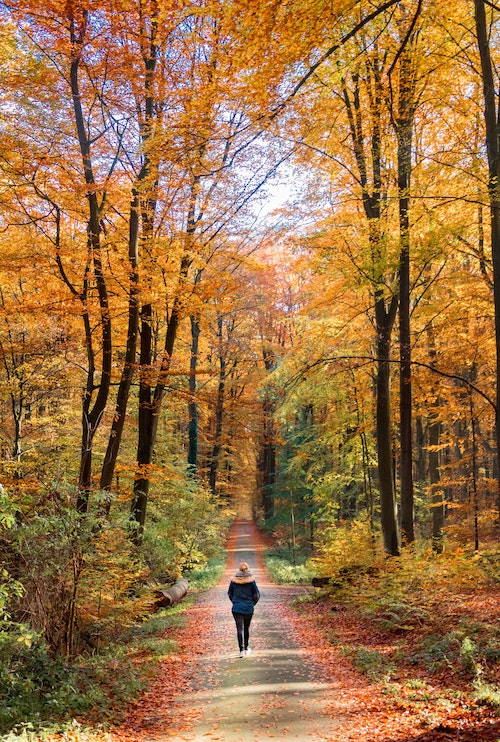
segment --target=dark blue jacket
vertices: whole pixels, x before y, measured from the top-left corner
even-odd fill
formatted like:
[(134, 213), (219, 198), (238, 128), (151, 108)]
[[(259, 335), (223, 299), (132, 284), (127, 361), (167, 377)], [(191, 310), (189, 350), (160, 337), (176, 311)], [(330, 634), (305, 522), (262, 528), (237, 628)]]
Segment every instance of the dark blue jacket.
[(228, 591), (228, 595), (232, 603), (232, 613), (251, 614), (254, 612), (254, 607), (260, 597), (260, 593), (253, 577), (250, 573), (242, 573), (238, 572), (235, 577), (231, 580)]

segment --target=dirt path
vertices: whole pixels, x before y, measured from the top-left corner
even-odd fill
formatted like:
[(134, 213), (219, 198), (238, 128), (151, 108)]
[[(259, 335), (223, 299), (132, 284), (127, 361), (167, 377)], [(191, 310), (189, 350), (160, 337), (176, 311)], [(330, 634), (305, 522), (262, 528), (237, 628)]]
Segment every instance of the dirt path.
[[(323, 713), (329, 687), (327, 683), (318, 682), (286, 619), (286, 608), (291, 596), (290, 591), (270, 584), (255, 548), (255, 528), (249, 523), (239, 523), (231, 543), (227, 570), (222, 583), (204, 597), (211, 607), (217, 625), (213, 627), (216, 640), (216, 687), (208, 674), (201, 673), (201, 684), (192, 700), (203, 707), (203, 714), (190, 739), (200, 742), (209, 739), (220, 739), (229, 742), (271, 739), (278, 740), (331, 739), (332, 721)], [(251, 624), (251, 654), (243, 659), (239, 659), (234, 624), (226, 591), (229, 581), (242, 559), (250, 564), (262, 595)]]
[[(270, 583), (262, 561), (260, 536), (252, 522), (242, 521), (235, 525), (228, 547), (227, 567), (219, 585), (203, 594), (190, 609), (186, 627), (173, 630), (173, 637), (179, 646), (179, 652), (166, 658), (149, 690), (130, 710), (121, 728), (105, 738), (113, 742), (211, 742), (260, 742), (268, 739), (325, 742), (500, 742), (500, 723), (494, 715), (479, 713), (473, 721), (458, 699), (453, 707), (440, 704), (438, 695), (432, 708), (406, 699), (389, 698), (351, 665), (318, 619), (309, 610), (302, 615), (290, 607), (290, 599), (305, 589), (279, 587)], [(231, 577), (242, 559), (250, 564), (262, 595), (252, 622), (250, 642), (253, 652), (240, 660), (227, 588)], [(358, 627), (340, 614), (333, 619), (341, 645), (359, 641)]]
[[(195, 605), (184, 636), (186, 652), (165, 663), (162, 676), (157, 678), (146, 697), (130, 714), (127, 731), (117, 732), (114, 738), (150, 742), (166, 740), (245, 742), (265, 740), (332, 740), (340, 719), (333, 721), (325, 712), (331, 686), (323, 679), (319, 679), (287, 617), (290, 613), (289, 601), (302, 588), (285, 588), (270, 584), (262, 561), (260, 541), (254, 525), (248, 521), (235, 524), (228, 546), (228, 561), (224, 575), (219, 585), (203, 594)], [(262, 594), (252, 621), (250, 641), (253, 653), (240, 660), (227, 586), (241, 560), (248, 561)], [(176, 676), (177, 680), (177, 694), (164, 694)], [(176, 666), (182, 661), (182, 673)]]

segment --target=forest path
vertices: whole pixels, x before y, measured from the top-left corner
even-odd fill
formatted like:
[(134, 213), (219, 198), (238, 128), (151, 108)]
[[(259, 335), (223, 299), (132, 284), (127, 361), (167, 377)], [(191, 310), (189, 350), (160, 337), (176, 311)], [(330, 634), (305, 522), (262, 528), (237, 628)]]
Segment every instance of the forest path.
[[(302, 652), (286, 619), (290, 599), (297, 591), (271, 584), (262, 563), (258, 531), (251, 522), (240, 522), (235, 525), (228, 547), (229, 556), (225, 573), (220, 585), (202, 598), (211, 606), (214, 618), (213, 635), (217, 657), (215, 675), (218, 681), (214, 690), (213, 675), (203, 672), (203, 659), (200, 664), (201, 684), (192, 701), (204, 709), (192, 736), (183, 737), (198, 742), (217, 739), (229, 742), (244, 740), (330, 740), (333, 723), (323, 712), (330, 684), (315, 679), (313, 669)], [(249, 563), (261, 592), (261, 599), (256, 607), (251, 626), (250, 638), (251, 654), (243, 659), (239, 659), (235, 628), (227, 592), (229, 582), (242, 560)], [(209, 647), (213, 651), (214, 641)]]
[[(262, 558), (262, 540), (252, 521), (240, 520), (234, 527), (228, 543), (228, 558), (225, 572), (219, 585), (201, 594), (186, 612), (187, 622), (183, 627), (173, 627), (166, 635), (178, 644), (178, 651), (165, 657), (147, 691), (128, 710), (122, 724), (104, 737), (109, 742), (261, 742), (265, 740), (315, 742), (500, 742), (500, 720), (494, 710), (464, 703), (462, 697), (446, 684), (441, 688), (432, 674), (425, 678), (425, 696), (414, 696), (415, 684), (406, 685), (402, 674), (397, 697), (386, 693), (387, 684), (375, 683), (355, 669), (341, 647), (363, 646), (370, 639), (356, 615), (335, 607), (324, 614), (325, 606), (311, 604), (301, 613), (289, 606), (291, 598), (305, 592), (306, 588), (276, 586), (270, 582)], [(251, 627), (250, 641), (253, 652), (247, 657), (239, 659), (235, 627), (227, 592), (229, 582), (242, 560), (249, 563), (262, 594)], [(379, 635), (375, 644), (377, 654), (393, 651), (393, 639)], [(497, 610), (491, 610), (492, 622), (496, 619)]]
[[(276, 586), (270, 582), (262, 560), (262, 545), (256, 527), (251, 521), (240, 521), (234, 525), (228, 544), (228, 558), (225, 571), (219, 585), (203, 593), (190, 610), (190, 618), (186, 631), (184, 653), (178, 656), (182, 665), (182, 672), (175, 665), (175, 661), (163, 663), (163, 680), (159, 676), (139, 707), (135, 707), (127, 733), (118, 738), (155, 742), (167, 740), (205, 742), (216, 740), (246, 742), (267, 740), (313, 740), (320, 742), (343, 738), (334, 734), (340, 720), (329, 717), (325, 711), (332, 682), (318, 676), (317, 668), (310, 663), (291, 622), (286, 619), (292, 611), (289, 606), (290, 599), (305, 589)], [(248, 562), (262, 594), (252, 621), (250, 636), (251, 655), (239, 659), (235, 627), (227, 592), (229, 582), (241, 561)], [(177, 692), (166, 697), (163, 692), (178, 672)]]

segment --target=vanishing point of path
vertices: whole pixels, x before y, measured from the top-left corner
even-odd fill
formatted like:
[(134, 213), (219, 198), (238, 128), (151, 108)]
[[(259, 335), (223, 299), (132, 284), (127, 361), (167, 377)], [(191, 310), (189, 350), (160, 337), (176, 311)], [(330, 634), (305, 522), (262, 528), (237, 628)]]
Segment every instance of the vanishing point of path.
[[(188, 622), (185, 653), (177, 656), (183, 664), (181, 673), (174, 661), (165, 663), (162, 672), (167, 675), (167, 684), (173, 685), (169, 673), (180, 672), (177, 693), (167, 699), (162, 696), (162, 680), (158, 678), (139, 708), (135, 709), (132, 726), (136, 725), (137, 735), (129, 727), (128, 734), (119, 737), (144, 742), (159, 742), (170, 740), (197, 742), (216, 740), (227, 742), (259, 742), (263, 740), (314, 740), (318, 742), (340, 739), (335, 732), (340, 719), (329, 717), (326, 712), (331, 687), (325, 679), (320, 677), (303, 649), (288, 617), (293, 613), (289, 606), (289, 600), (303, 589), (280, 587), (270, 583), (262, 561), (259, 536), (254, 524), (248, 521), (235, 523), (228, 545), (228, 558), (225, 573), (219, 585), (203, 594), (190, 610), (193, 614)], [(250, 637), (251, 654), (240, 660), (230, 602), (227, 596), (228, 583), (242, 560), (248, 562), (262, 594), (252, 621)]]

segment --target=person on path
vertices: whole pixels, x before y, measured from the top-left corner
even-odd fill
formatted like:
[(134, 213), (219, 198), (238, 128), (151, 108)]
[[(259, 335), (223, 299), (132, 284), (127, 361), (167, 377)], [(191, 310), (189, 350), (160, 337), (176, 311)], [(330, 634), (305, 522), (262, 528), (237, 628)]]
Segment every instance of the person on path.
[(249, 645), (249, 630), (254, 611), (254, 607), (260, 598), (260, 593), (254, 578), (246, 562), (241, 562), (239, 569), (231, 580), (229, 585), (228, 594), (232, 604), (232, 611), (236, 626), (238, 643), (240, 652), (239, 657), (243, 657), (251, 652)]

